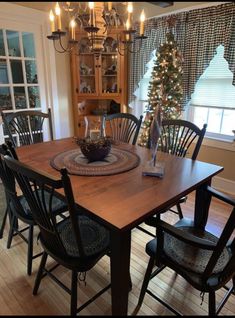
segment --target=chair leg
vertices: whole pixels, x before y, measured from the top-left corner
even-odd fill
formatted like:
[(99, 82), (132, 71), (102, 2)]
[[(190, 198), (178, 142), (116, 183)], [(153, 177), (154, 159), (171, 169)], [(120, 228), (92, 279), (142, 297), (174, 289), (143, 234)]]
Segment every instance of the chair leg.
[(211, 291), (210, 293), (209, 291), (209, 302), (208, 300), (209, 308), (209, 316), (215, 316), (216, 314), (216, 308), (215, 295), (215, 291)]
[(151, 257), (149, 261), (147, 269), (145, 275), (143, 283), (140, 294), (137, 306), (137, 308), (140, 308), (142, 304), (144, 298), (148, 285), (152, 271), (155, 261), (153, 257)]
[(14, 215), (11, 219), (9, 232), (8, 236), (7, 245), (8, 250), (11, 246), (12, 240), (14, 232), (14, 225), (16, 221), (16, 217)]
[(77, 313), (77, 281), (78, 275), (77, 271), (74, 271), (73, 269), (72, 274), (71, 291), (71, 301), (70, 312), (71, 316), (75, 316)]
[(38, 291), (38, 287), (39, 288), (43, 273), (43, 270), (45, 266), (47, 260), (48, 254), (44, 251), (42, 256), (40, 264), (36, 278), (33, 291), (33, 295), (36, 295)]
[(28, 240), (28, 245), (27, 262), (27, 274), (30, 275), (31, 275), (32, 271), (32, 267), (33, 253), (33, 237), (34, 225), (30, 225), (29, 227)]
[(129, 293), (132, 289), (132, 282), (130, 272), (129, 273)]
[(8, 212), (8, 207), (6, 207), (5, 214), (4, 213), (2, 224), (0, 230), (0, 240), (3, 236), (4, 228), (5, 228), (6, 220)]
[(181, 220), (183, 217), (183, 215), (182, 210), (179, 202), (178, 204), (177, 202), (176, 206), (178, 211), (179, 217)]

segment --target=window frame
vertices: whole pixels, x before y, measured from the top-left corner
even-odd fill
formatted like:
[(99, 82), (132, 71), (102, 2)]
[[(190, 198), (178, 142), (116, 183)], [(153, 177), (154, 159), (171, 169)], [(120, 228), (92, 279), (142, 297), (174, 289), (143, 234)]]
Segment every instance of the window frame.
[[(235, 136), (231, 136), (220, 134), (208, 132), (206, 130), (205, 136), (202, 143), (204, 145), (216, 148), (218, 148), (231, 151), (235, 151)], [(187, 105), (186, 110), (183, 115), (184, 119), (193, 122), (194, 117), (194, 106), (190, 106), (190, 100)], [(208, 108), (210, 107), (205, 107)], [(203, 127), (198, 127), (201, 128)]]

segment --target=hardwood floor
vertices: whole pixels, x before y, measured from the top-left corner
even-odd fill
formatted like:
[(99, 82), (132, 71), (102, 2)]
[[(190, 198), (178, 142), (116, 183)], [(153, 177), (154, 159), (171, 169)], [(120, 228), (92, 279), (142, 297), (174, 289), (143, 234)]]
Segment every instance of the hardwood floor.
[[(35, 259), (33, 263), (33, 272), (31, 276), (26, 275), (26, 259), (27, 245), (18, 237), (14, 237), (11, 248), (7, 250), (6, 245), (8, 230), (8, 223), (3, 238), (0, 242), (0, 315), (68, 315), (70, 296), (60, 288), (48, 277), (44, 278), (42, 282), (37, 296), (32, 296), (32, 291), (36, 274), (40, 259)], [(166, 299), (185, 315), (207, 315), (207, 295), (201, 305), (200, 292), (193, 288), (182, 278), (169, 269), (164, 269), (150, 284), (151, 288), (157, 291), (158, 295)], [(137, 229), (133, 229), (132, 236), (131, 272), (133, 287), (129, 295), (129, 306), (128, 315), (132, 314), (137, 303), (142, 283), (148, 260), (148, 256), (145, 252), (145, 246), (151, 237)], [(78, 291), (79, 302), (85, 301), (89, 298), (97, 291), (108, 283), (110, 278), (109, 271), (109, 257), (104, 257), (92, 270), (87, 273), (87, 283), (85, 287), (81, 281)], [(222, 227), (231, 211), (230, 207), (221, 203), (217, 200), (213, 199), (210, 214), (210, 221), (209, 228), (215, 234), (219, 235)], [(109, 290), (80, 313), (83, 315), (111, 315), (111, 296)], [(171, 315), (173, 314), (148, 295), (146, 295), (142, 306), (137, 315)], [(219, 315), (235, 315), (235, 296), (232, 295)], [(186, 203), (182, 205), (184, 216), (193, 217), (193, 212), (194, 194), (190, 194)], [(62, 281), (70, 287), (70, 272), (66, 269), (62, 267), (58, 267), (55, 271)], [(166, 213), (163, 218), (171, 223), (177, 220), (177, 215), (170, 213)], [(37, 244), (37, 233), (35, 233), (35, 251), (41, 251), (40, 243)], [(217, 292), (219, 300), (223, 294), (223, 290)], [(49, 261), (53, 264), (52, 260)]]

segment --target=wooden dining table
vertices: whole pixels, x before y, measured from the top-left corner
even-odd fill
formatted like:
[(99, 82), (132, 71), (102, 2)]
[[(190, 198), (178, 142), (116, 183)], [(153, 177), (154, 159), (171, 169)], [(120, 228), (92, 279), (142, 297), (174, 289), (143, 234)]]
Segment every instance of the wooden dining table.
[[(164, 162), (165, 168), (165, 172), (163, 178), (142, 176), (143, 166), (150, 156), (149, 150), (143, 147), (126, 144), (121, 144), (117, 146), (137, 154), (140, 159), (140, 163), (137, 167), (125, 172), (112, 175), (100, 176), (86, 176), (70, 175), (75, 201), (79, 205), (86, 209), (87, 213), (105, 226), (110, 230), (111, 248), (111, 254), (110, 258), (111, 266), (111, 281), (112, 315), (127, 315), (128, 309), (129, 278), (130, 264), (131, 238), (131, 230), (144, 221), (148, 217), (161, 212), (182, 197), (196, 189), (194, 220), (196, 225), (203, 228), (205, 226), (208, 214), (208, 207), (205, 203), (206, 192), (204, 190), (211, 182), (212, 177), (216, 175), (223, 170), (223, 167), (217, 166), (212, 164), (186, 158), (182, 158), (159, 152), (157, 155), (157, 161)], [(32, 167), (48, 173), (54, 176), (60, 176), (59, 172), (51, 166), (50, 161), (56, 154), (78, 148), (75, 138), (66, 138), (17, 148), (17, 153), (21, 161)]]

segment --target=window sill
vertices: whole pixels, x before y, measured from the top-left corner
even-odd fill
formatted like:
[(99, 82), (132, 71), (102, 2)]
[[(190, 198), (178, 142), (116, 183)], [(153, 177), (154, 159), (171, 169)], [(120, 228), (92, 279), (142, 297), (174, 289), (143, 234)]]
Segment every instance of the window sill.
[(206, 136), (205, 138), (204, 136), (203, 142), (202, 144), (210, 147), (222, 149), (230, 151), (235, 151), (235, 142), (233, 141), (229, 141), (221, 140)]

